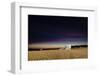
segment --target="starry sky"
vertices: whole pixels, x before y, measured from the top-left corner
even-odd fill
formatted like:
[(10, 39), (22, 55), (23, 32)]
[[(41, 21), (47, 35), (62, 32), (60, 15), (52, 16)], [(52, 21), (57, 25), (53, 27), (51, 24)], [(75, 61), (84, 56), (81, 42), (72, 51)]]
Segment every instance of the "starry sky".
[(39, 43), (52, 42), (61, 43), (59, 42), (63, 43), (67, 41), (73, 42), (77, 41), (75, 42), (81, 41), (79, 42), (83, 41), (81, 42), (87, 42), (88, 38), (88, 17), (80, 17), (64, 16), (55, 16), (39, 15), (28, 15), (28, 42), (29, 44), (34, 43)]

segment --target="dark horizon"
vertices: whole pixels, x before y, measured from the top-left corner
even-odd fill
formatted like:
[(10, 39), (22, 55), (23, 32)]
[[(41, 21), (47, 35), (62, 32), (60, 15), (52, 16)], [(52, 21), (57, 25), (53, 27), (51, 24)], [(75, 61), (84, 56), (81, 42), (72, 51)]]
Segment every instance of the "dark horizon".
[(72, 42), (77, 41), (75, 42), (79, 41), (86, 42), (88, 41), (88, 17), (79, 17), (63, 16), (54, 16), (38, 15), (28, 15), (28, 41), (29, 45), (31, 43), (36, 43), (51, 42), (58, 42), (56, 43), (70, 41)]

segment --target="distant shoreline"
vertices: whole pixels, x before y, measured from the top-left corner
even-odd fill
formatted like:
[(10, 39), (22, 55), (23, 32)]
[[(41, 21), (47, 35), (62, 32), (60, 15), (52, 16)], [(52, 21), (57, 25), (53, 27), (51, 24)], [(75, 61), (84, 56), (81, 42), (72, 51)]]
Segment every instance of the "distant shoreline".
[[(64, 49), (62, 50), (67, 49), (66, 45), (64, 48), (64, 46), (62, 47), (50, 47), (52, 48), (48, 47), (49, 48), (46, 47), (42, 48), (44, 47), (40, 48), (37, 48), (33, 47), (32, 49), (32, 47), (27, 49), (29, 50), (27, 51), (35, 51), (48, 50), (59, 50)], [(71, 49), (76, 48), (88, 47), (88, 45), (74, 45), (76, 46), (71, 46)]]

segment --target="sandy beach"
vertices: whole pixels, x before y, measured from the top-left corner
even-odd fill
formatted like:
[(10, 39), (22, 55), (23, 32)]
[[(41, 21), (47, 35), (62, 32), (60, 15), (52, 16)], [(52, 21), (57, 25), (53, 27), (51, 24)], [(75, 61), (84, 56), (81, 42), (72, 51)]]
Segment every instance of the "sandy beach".
[(29, 61), (36, 60), (50, 60), (63, 59), (75, 59), (84, 58), (88, 58), (88, 51), (87, 47), (83, 47), (79, 48), (75, 48), (62, 50), (48, 50), (34, 51), (30, 50), (32, 51), (28, 51), (28, 59)]

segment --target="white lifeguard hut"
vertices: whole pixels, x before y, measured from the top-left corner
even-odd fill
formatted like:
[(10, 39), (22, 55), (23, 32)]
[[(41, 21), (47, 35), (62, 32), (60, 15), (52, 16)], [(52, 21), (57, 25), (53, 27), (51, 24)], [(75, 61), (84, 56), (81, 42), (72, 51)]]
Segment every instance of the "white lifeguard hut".
[(65, 49), (71, 49), (71, 45), (69, 44), (65, 46)]

